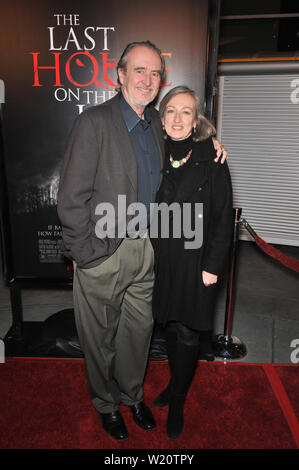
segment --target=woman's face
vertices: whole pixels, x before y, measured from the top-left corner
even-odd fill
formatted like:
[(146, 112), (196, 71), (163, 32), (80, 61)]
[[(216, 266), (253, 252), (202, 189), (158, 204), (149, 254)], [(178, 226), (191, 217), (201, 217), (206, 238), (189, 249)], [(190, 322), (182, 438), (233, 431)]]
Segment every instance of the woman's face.
[(196, 126), (196, 104), (194, 98), (190, 94), (186, 93), (179, 93), (171, 98), (167, 103), (164, 115), (162, 122), (165, 128), (166, 133), (174, 140), (181, 140), (185, 139), (191, 135), (193, 126)]

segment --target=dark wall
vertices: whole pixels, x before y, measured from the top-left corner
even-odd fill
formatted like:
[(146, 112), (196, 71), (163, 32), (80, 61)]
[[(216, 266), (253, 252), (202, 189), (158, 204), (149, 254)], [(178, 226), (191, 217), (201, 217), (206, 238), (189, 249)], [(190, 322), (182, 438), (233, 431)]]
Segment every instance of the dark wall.
[[(220, 37), (219, 44), (219, 55), (224, 58), (229, 57), (239, 57), (250, 56), (254, 54), (267, 55), (280, 53), (289, 54), (299, 50), (299, 17), (290, 17), (290, 15), (299, 13), (299, 4), (298, 0), (253, 0), (249, 1), (229, 0), (222, 0), (221, 5)], [(261, 18), (226, 18), (233, 16), (240, 16), (243, 15), (268, 15), (268, 17)], [(284, 15), (279, 17), (276, 15)]]

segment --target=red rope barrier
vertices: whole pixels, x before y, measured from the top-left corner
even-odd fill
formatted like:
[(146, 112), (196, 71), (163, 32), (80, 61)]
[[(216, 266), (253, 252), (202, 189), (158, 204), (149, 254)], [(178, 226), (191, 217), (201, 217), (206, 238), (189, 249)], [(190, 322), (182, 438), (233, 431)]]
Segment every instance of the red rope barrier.
[(283, 264), (287, 267), (299, 273), (299, 260), (290, 257), (282, 253), (281, 251), (269, 244), (259, 237), (245, 219), (241, 219), (240, 222), (247, 230), (253, 238), (259, 247), (267, 254), (277, 260)]
[(297, 272), (299, 272), (299, 260), (294, 259), (288, 256), (287, 256), (277, 249), (267, 243), (262, 239), (258, 236), (257, 235), (254, 239), (258, 246), (266, 253), (272, 257), (279, 261), (287, 267)]

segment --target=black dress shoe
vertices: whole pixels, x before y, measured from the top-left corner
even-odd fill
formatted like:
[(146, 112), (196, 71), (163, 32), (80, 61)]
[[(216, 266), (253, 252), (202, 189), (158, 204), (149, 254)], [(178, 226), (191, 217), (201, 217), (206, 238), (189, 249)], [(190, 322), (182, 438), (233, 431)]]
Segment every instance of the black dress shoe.
[(117, 440), (120, 441), (128, 439), (129, 435), (124, 421), (120, 412), (118, 410), (110, 413), (100, 413), (101, 420), (103, 429), (112, 437)]
[(147, 406), (142, 400), (141, 402), (129, 407), (132, 411), (133, 419), (138, 426), (145, 430), (151, 430), (156, 428), (156, 424), (153, 416), (150, 409)]

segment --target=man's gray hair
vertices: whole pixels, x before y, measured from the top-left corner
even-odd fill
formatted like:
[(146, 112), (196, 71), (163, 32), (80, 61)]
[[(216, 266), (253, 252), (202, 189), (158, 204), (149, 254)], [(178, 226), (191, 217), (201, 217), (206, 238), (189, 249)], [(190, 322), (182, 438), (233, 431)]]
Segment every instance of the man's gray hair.
[(165, 95), (161, 101), (159, 108), (160, 116), (162, 120), (164, 118), (165, 112), (167, 105), (171, 98), (179, 94), (186, 93), (190, 95), (194, 98), (196, 106), (196, 128), (192, 135), (192, 137), (195, 142), (204, 140), (212, 136), (216, 136), (216, 129), (212, 124), (204, 115), (203, 109), (199, 98), (193, 90), (186, 86), (182, 85), (173, 88)]
[[(128, 44), (124, 50), (118, 62), (117, 66), (117, 76), (118, 74), (118, 69), (122, 69), (126, 70), (127, 64), (127, 58), (128, 54), (134, 47), (139, 46), (147, 47), (153, 50), (160, 56), (161, 62), (161, 70), (160, 74), (161, 78), (161, 82), (164, 78), (165, 70), (165, 60), (162, 54), (160, 49), (154, 44), (151, 41), (147, 40), (148, 41), (133, 42)], [(117, 81), (119, 85), (121, 85), (119, 79), (118, 75), (117, 77)]]

